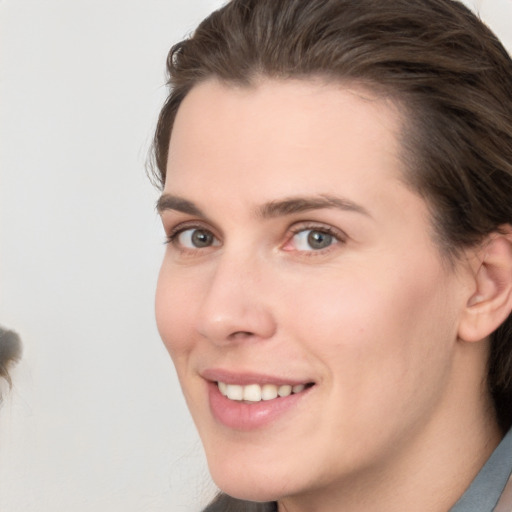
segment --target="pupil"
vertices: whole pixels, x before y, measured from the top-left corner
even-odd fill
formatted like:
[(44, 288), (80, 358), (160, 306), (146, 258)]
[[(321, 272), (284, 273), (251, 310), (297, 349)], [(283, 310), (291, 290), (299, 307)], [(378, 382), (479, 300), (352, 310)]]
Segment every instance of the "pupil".
[(211, 245), (212, 241), (212, 235), (209, 233), (205, 231), (199, 230), (195, 230), (192, 235), (192, 242), (195, 247), (206, 247)]
[(320, 249), (325, 248), (331, 245), (332, 241), (332, 235), (318, 231), (311, 231), (308, 236), (308, 244), (314, 249)]

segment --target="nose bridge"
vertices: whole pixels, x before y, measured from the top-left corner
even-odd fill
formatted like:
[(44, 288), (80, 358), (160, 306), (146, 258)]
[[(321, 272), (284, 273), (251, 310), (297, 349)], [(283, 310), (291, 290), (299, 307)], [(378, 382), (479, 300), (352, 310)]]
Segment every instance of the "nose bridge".
[(208, 282), (200, 309), (197, 329), (201, 334), (215, 343), (222, 343), (249, 338), (270, 338), (275, 331), (275, 322), (271, 311), (266, 302), (267, 295), (265, 291), (264, 266), (263, 261), (255, 255), (233, 250), (224, 252), (216, 261)]

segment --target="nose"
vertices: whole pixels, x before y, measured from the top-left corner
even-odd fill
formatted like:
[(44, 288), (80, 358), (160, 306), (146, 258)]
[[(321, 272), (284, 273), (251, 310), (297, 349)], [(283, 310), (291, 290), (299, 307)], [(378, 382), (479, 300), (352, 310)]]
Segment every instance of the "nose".
[(276, 321), (267, 300), (269, 292), (266, 288), (263, 268), (255, 259), (224, 256), (220, 258), (212, 271), (205, 288), (205, 294), (198, 313), (197, 324), (197, 330), (199, 334), (216, 344), (221, 345), (248, 340), (262, 340), (271, 338), (276, 330)]

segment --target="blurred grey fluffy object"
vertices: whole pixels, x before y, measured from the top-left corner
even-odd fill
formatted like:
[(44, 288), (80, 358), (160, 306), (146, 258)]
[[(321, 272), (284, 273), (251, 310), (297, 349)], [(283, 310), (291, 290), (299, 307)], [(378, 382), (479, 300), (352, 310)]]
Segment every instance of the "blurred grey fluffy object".
[(9, 330), (0, 326), (0, 377), (6, 380), (11, 386), (11, 380), (9, 374), (9, 370), (21, 357), (22, 350), (21, 346), (21, 342), (18, 334), (11, 330)]

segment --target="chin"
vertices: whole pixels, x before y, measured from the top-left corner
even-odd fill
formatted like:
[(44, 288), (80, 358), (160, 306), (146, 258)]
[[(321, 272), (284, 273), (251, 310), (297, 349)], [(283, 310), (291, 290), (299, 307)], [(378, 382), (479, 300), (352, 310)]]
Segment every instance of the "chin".
[(264, 502), (275, 501), (290, 494), (290, 488), (289, 475), (277, 475), (275, 469), (271, 465), (266, 468), (259, 469), (251, 468), (250, 463), (242, 466), (233, 463), (228, 458), (225, 464), (210, 464), (210, 470), (213, 480), (219, 489), (230, 496), (238, 499), (256, 502)]
[(234, 498), (254, 502), (267, 502), (276, 501), (284, 497), (281, 492), (279, 492), (275, 489), (263, 489), (255, 485), (254, 482), (233, 482), (227, 483), (223, 480), (219, 484), (214, 478), (214, 482), (221, 491)]

